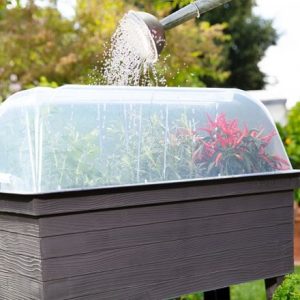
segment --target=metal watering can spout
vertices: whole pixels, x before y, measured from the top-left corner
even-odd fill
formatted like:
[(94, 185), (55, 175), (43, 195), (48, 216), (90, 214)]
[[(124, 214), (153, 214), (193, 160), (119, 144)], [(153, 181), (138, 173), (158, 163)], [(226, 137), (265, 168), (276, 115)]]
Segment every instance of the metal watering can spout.
[[(199, 0), (194, 2), (193, 2), (170, 15), (160, 21), (154, 16), (148, 13), (131, 11), (129, 12), (128, 17), (132, 19), (136, 26), (136, 34), (141, 37), (141, 41), (145, 40), (145, 34), (148, 41), (144, 44), (148, 46), (144, 50), (145, 55), (149, 53), (150, 60), (154, 62), (158, 59), (158, 55), (160, 54), (163, 49), (165, 45), (165, 31), (173, 28), (187, 21), (196, 17), (200, 17), (200, 15), (232, 0)], [(150, 50), (152, 53), (150, 54)]]
[(164, 29), (164, 30), (168, 30), (173, 28), (193, 18), (197, 17), (199, 18), (201, 14), (202, 14), (217, 7), (230, 1), (231, 0), (200, 0), (193, 2), (163, 19), (160, 22)]

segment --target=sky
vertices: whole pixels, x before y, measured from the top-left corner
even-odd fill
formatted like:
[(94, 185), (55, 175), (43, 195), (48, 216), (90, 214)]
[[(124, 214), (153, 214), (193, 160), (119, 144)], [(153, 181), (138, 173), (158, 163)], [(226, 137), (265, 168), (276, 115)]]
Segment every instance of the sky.
[(280, 38), (277, 45), (269, 48), (263, 60), (259, 65), (262, 70), (267, 74), (269, 83), (266, 89), (279, 97), (283, 97), (288, 99), (288, 106), (290, 107), (300, 100), (300, 0), (257, 0), (258, 7), (255, 9), (255, 13), (269, 19), (274, 19), (274, 26), (280, 34)]
[[(290, 107), (300, 100), (300, 0), (257, 0), (257, 6), (254, 11), (257, 14), (274, 21), (274, 26), (280, 35), (277, 45), (270, 47), (266, 53), (265, 57), (259, 65), (262, 71), (267, 74), (268, 85), (265, 87), (269, 92), (276, 97), (288, 99), (288, 107)], [(72, 7), (76, 0), (59, 0), (58, 5), (61, 11), (66, 15), (71, 16), (73, 12)]]

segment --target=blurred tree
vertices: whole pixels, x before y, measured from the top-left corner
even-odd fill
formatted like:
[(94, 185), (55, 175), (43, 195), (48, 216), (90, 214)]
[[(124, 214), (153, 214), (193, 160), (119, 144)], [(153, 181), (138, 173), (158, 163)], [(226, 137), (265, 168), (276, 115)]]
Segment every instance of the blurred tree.
[[(130, 9), (141, 9), (155, 13), (161, 17), (170, 12), (173, 8), (172, 4), (156, 0), (152, 2), (142, 0), (140, 3), (130, 0), (123, 1), (103, 0), (77, 0), (76, 11), (74, 18), (70, 19), (63, 17), (56, 7), (56, 1), (52, 0), (48, 7), (39, 7), (34, 0), (30, 0), (21, 5), (19, 1), (13, 1), (7, 10), (8, 1), (2, 2), (4, 14), (0, 22), (0, 99), (4, 99), (11, 93), (17, 90), (38, 85), (48, 85), (53, 86), (68, 83), (90, 83), (93, 67), (98, 67), (95, 73), (98, 77), (105, 47), (123, 14)], [(169, 85), (179, 85), (202, 86), (206, 84), (203, 78), (208, 78), (217, 84), (223, 82), (230, 74), (225, 70), (223, 53), (224, 45), (229, 41), (229, 36), (223, 33), (226, 26), (217, 24), (212, 26), (205, 21), (197, 25), (195, 21), (191, 21), (168, 33), (168, 45), (164, 55), (170, 52), (170, 56), (163, 58), (159, 68), (167, 70), (166, 75)]]
[(166, 63), (167, 72), (165, 74), (168, 84), (172, 86), (207, 86), (209, 81), (215, 86), (221, 85), (231, 74), (224, 68), (224, 46), (230, 39), (229, 35), (224, 35), (225, 24), (216, 24), (211, 26), (208, 22), (201, 22), (198, 24), (192, 24), (196, 21), (191, 21), (180, 26), (167, 33), (167, 45), (164, 54), (167, 58), (160, 60)]
[(32, 84), (38, 85), (42, 76), (48, 80), (60, 83), (69, 82), (74, 74), (70, 71), (77, 61), (76, 53), (72, 47), (73, 42), (76, 36), (73, 27), (73, 22), (69, 20), (64, 19), (54, 7), (39, 8), (31, 0), (25, 7), (17, 6), (6, 10), (4, 18), (0, 22), (0, 34), (1, 38), (0, 49), (0, 87), (2, 99), (8, 94), (26, 86)]
[[(5, 13), (6, 11), (8, 6), (12, 4), (12, 1), (10, 0), (0, 0), (0, 21), (3, 17), (4, 19)], [(16, 5), (19, 5), (19, 1), (17, 1)]]
[(116, 28), (118, 22), (126, 10), (125, 5), (123, 1), (103, 0), (77, 0), (76, 13), (74, 20), (76, 28), (77, 39), (74, 48), (79, 58), (79, 62), (77, 65), (77, 71), (78, 75), (75, 81), (82, 83), (91, 83), (98, 82), (97, 78), (89, 78), (93, 72), (93, 69), (98, 68), (95, 73), (95, 76), (101, 76), (101, 68), (104, 52), (107, 47), (111, 37)]
[(5, 98), (10, 94), (20, 89), (31, 87), (35, 85), (48, 85), (52, 86), (70, 83), (80, 83), (88, 81), (88, 76), (104, 48), (103, 43), (109, 39), (115, 27), (118, 15), (122, 15), (123, 11), (117, 9), (123, 5), (117, 4), (112, 0), (94, 1), (79, 0), (75, 19), (65, 19), (53, 4), (43, 8), (36, 5), (34, 1), (30, 1), (23, 5), (13, 5), (11, 9), (6, 9), (4, 17), (0, 21), (0, 100)]
[(8, 2), (7, 0), (0, 0), (0, 16), (2, 19), (3, 15), (3, 14), (6, 9)]
[[(206, 20), (212, 24), (223, 22), (229, 23), (225, 32), (231, 36), (231, 41), (228, 45), (227, 63), (227, 67), (231, 74), (224, 83), (224, 86), (241, 88), (247, 90), (255, 90), (264, 88), (267, 80), (265, 74), (259, 69), (258, 64), (262, 59), (266, 51), (271, 45), (275, 45), (278, 37), (276, 32), (272, 26), (272, 21), (263, 19), (254, 15), (253, 10), (256, 0), (232, 0), (232, 1), (214, 10), (203, 15), (201, 19)], [(211, 85), (208, 81), (207, 85)]]

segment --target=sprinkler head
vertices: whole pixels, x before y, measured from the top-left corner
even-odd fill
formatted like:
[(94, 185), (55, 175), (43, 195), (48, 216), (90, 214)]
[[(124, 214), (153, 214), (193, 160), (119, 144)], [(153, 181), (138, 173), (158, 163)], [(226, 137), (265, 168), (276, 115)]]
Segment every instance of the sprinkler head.
[(149, 63), (155, 63), (158, 59), (158, 57), (165, 45), (165, 33), (163, 27), (156, 17), (148, 13), (131, 11), (127, 15), (127, 16), (131, 26), (133, 26), (132, 30), (132, 34), (134, 34), (135, 38), (138, 42), (138, 45), (135, 45), (137, 50), (141, 56), (146, 58)]

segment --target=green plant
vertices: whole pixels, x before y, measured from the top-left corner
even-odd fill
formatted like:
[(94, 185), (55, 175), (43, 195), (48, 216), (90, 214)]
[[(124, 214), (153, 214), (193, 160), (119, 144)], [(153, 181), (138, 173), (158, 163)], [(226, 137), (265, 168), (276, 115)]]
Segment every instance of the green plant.
[(300, 102), (298, 102), (290, 111), (288, 115), (288, 121), (286, 126), (285, 129), (286, 138), (285, 143), (287, 150), (289, 156), (291, 160), (291, 162), (295, 168), (300, 168)]
[(196, 293), (195, 294), (185, 295), (180, 297), (180, 298), (174, 300), (203, 300), (204, 298), (202, 293)]
[[(16, 123), (15, 118), (7, 119), (7, 129), (3, 134), (8, 132), (14, 146), (3, 142), (2, 148), (13, 156), (10, 159), (2, 162), (5, 172), (23, 178), (25, 173), (30, 175), (28, 186), (33, 185), (38, 190), (54, 190), (108, 186), (200, 178), (237, 175), (281, 170), (289, 167), (288, 162), (278, 156), (273, 155), (273, 148), (269, 146), (276, 132), (264, 134), (262, 129), (239, 128), (237, 120), (228, 121), (223, 113), (213, 119), (202, 113), (190, 115), (185, 111), (171, 110), (167, 107), (146, 107), (138, 104), (127, 106), (110, 104), (62, 105), (48, 105), (36, 110), (26, 112), (26, 116), (21, 115)], [(17, 152), (9, 149), (22, 149)], [(24, 134), (20, 135), (23, 129)]]
[[(46, 142), (44, 151), (48, 154), (44, 163), (46, 179), (44, 183), (49, 189), (62, 188), (86, 187), (153, 182), (169, 180), (180, 180), (205, 177), (228, 176), (238, 174), (245, 174), (274, 171), (289, 168), (289, 163), (278, 156), (272, 155), (268, 149), (269, 144), (274, 137), (275, 132), (264, 135), (262, 130), (239, 128), (237, 120), (227, 121), (224, 113), (212, 120), (209, 116), (207, 127), (194, 130), (190, 129), (189, 117), (183, 112), (173, 123), (168, 125), (162, 111), (142, 111), (139, 105), (128, 110), (121, 108), (119, 112), (124, 115), (124, 119), (115, 119), (106, 115), (105, 119), (106, 125), (95, 124), (91, 119), (86, 118), (96, 109), (84, 111), (79, 109), (75, 109), (70, 111), (63, 108), (46, 112), (47, 117), (44, 122), (45, 130), (52, 133), (51, 141)], [(65, 126), (61, 120), (70, 120)], [(65, 127), (64, 132), (60, 130), (61, 126)], [(200, 124), (206, 119), (204, 115)], [(81, 122), (85, 124), (83, 130)]]
[(284, 282), (278, 287), (273, 296), (273, 300), (299, 300), (300, 298), (300, 275), (298, 274), (292, 274), (286, 276)]
[[(277, 127), (280, 134), (282, 140), (284, 144), (292, 165), (296, 169), (300, 169), (300, 101), (289, 111), (287, 123), (284, 127), (283, 125), (277, 124)], [(300, 190), (296, 190), (295, 195), (295, 200), (300, 204)]]

